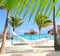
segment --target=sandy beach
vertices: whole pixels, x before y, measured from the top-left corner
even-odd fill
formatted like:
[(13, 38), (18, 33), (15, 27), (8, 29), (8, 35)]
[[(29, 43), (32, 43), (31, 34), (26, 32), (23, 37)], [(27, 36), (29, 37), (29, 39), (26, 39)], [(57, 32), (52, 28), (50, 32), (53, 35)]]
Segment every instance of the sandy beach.
[(0, 56), (60, 56), (60, 52), (58, 51), (55, 52), (54, 49), (54, 41), (52, 40), (47, 41), (49, 42), (45, 42), (39, 46), (35, 46), (27, 45), (11, 45), (11, 43), (6, 43), (6, 51), (5, 49), (6, 53), (7, 54), (0, 54)]
[[(60, 41), (59, 43), (60, 39), (60, 0), (0, 0), (0, 56), (60, 56), (60, 51), (56, 51), (59, 50), (60, 50)], [(54, 48), (55, 46), (55, 50)]]

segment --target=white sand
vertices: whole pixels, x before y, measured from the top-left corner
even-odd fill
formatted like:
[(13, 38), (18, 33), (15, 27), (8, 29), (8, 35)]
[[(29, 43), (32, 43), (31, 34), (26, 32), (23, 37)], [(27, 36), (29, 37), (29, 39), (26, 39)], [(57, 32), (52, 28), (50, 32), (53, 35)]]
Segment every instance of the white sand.
[(54, 50), (54, 46), (53, 48), (54, 44), (54, 41), (52, 40), (47, 41), (49, 42), (45, 42), (39, 46), (35, 46), (27, 45), (11, 45), (11, 43), (6, 43), (6, 54), (0, 54), (0, 56), (60, 56), (60, 52), (55, 52)]

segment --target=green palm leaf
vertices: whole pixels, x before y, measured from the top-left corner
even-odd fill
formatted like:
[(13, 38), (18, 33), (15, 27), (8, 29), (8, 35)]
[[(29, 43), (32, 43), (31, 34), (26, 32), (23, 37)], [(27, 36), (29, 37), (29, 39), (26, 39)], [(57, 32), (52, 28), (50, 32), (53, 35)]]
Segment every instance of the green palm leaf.
[(24, 18), (32, 6), (34, 2), (34, 0), (31, 0), (31, 1), (27, 8), (25, 13), (24, 14), (23, 18)]
[(37, 7), (40, 2), (40, 0), (37, 0), (35, 3), (35, 4), (32, 11), (30, 15), (29, 22), (31, 18)]
[(40, 3), (39, 7), (36, 13), (36, 16), (39, 12), (39, 9), (40, 11), (43, 4), (43, 1), (41, 0)]
[[(8, 0), (6, 6), (5, 7), (7, 11), (11, 8), (11, 6), (12, 6), (12, 9), (14, 6), (16, 2), (15, 0), (12, 0), (12, 2), (11, 2), (11, 0)], [(14, 2), (14, 3), (11, 3)], [(13, 5), (13, 6), (12, 6)]]
[(5, 0), (0, 0), (0, 4), (2, 4), (4, 1)]
[[(41, 0), (37, 11), (36, 14), (37, 15), (38, 14), (40, 9), (41, 9), (42, 3), (44, 1)], [(34, 20), (33, 24), (35, 24), (35, 17)]]
[(60, 6), (59, 4), (57, 11), (56, 12), (56, 16), (54, 17), (57, 17), (60, 11)]
[(19, 22), (16, 26), (16, 28), (22, 25), (23, 23), (24, 22)]
[(24, 3), (24, 4), (21, 9), (18, 15), (20, 16), (24, 9), (28, 3), (28, 0), (26, 0)]
[[(19, 11), (20, 11), (21, 4), (22, 4), (22, 0), (17, 0), (16, 6), (14, 7), (12, 15), (13, 14), (15, 14), (15, 17), (18, 12)], [(24, 1), (23, 0), (23, 2), (24, 2)], [(24, 5), (22, 5), (22, 6), (23, 6)]]
[(0, 9), (4, 8), (4, 3), (5, 1), (4, 0), (0, 0)]
[(40, 11), (40, 15), (41, 14), (43, 13), (46, 6), (48, 2), (48, 0), (44, 0), (42, 7)]
[(17, 7), (16, 11), (15, 16), (19, 13), (22, 8), (25, 1), (26, 0), (21, 0), (17, 6)]
[(53, 1), (54, 0), (50, 0), (48, 3), (47, 8), (44, 10), (46, 10), (45, 13), (46, 15), (47, 13), (50, 8)]
[(60, 11), (57, 16), (60, 17)]
[[(20, 3), (21, 1), (22, 0), (17, 0), (15, 6), (14, 5), (14, 9), (10, 9), (13, 10), (12, 16), (14, 14), (16, 9)], [(16, 4), (17, 4), (17, 5), (16, 6)], [(11, 10), (11, 12), (12, 12), (12, 11)]]
[(59, 0), (55, 0), (55, 2), (53, 3), (51, 8), (48, 14), (48, 16), (50, 16), (52, 12), (54, 7), (58, 1)]

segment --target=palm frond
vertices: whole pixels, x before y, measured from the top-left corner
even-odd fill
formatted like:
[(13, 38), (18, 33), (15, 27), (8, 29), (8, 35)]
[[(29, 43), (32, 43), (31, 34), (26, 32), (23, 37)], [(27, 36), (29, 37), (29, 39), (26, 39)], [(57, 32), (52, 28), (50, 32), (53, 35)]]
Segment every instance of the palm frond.
[(60, 12), (60, 6), (59, 4), (57, 11), (56, 12), (56, 16), (54, 17), (57, 17)]
[[(16, 3), (16, 1), (14, 0), (8, 0), (6, 5), (5, 8), (7, 11), (11, 8), (12, 5), (12, 9)], [(15, 3), (12, 3), (13, 2)]]
[(16, 28), (20, 26), (25, 22), (22, 21), (18, 23), (15, 28)]
[(40, 13), (41, 15), (44, 11), (48, 3), (48, 0), (44, 0), (42, 7), (40, 11)]
[(53, 3), (51, 8), (48, 14), (48, 16), (50, 16), (54, 8), (58, 1), (59, 0), (55, 0), (55, 2)]
[(36, 13), (36, 16), (38, 14), (41, 9), (42, 5), (43, 5), (43, 1), (41, 0), (40, 3), (40, 4)]
[(54, 0), (49, 0), (49, 2), (47, 4), (47, 8), (45, 9), (45, 13), (43, 14), (47, 14), (47, 13), (50, 8), (53, 1)]
[(3, 9), (6, 2), (4, 0), (0, 0), (0, 9)]
[(52, 20), (50, 20), (49, 21), (48, 16), (44, 15), (41, 15), (39, 14), (35, 16), (35, 21), (39, 28), (45, 27), (51, 25), (52, 25)]
[(47, 20), (43, 23), (48, 23), (46, 22), (51, 23), (52, 23), (52, 20), (48, 20), (50, 19)]
[(4, 3), (4, 0), (0, 0), (0, 4)]
[(25, 13), (24, 14), (23, 18), (24, 18), (30, 9), (34, 3), (34, 0), (31, 0), (30, 3), (27, 8)]
[(29, 20), (29, 22), (31, 18), (37, 7), (40, 2), (40, 0), (37, 0), (35, 3), (35, 4), (30, 15)]
[(18, 5), (16, 11), (15, 16), (19, 13), (22, 8), (25, 1), (26, 0), (21, 0)]
[(21, 1), (22, 0), (17, 0), (15, 5), (14, 8), (15, 9), (12, 9), (13, 11), (12, 16), (14, 14), (16, 9), (20, 3)]
[(9, 19), (9, 23), (13, 28), (17, 28), (17, 27), (22, 25), (23, 23), (23, 19), (21, 18), (16, 17), (12, 16), (11, 17), (10, 21)]
[(28, 0), (26, 0), (24, 3), (24, 4), (20, 11), (18, 15), (20, 16), (24, 9), (27, 5), (28, 4)]
[(57, 16), (60, 17), (60, 11)]

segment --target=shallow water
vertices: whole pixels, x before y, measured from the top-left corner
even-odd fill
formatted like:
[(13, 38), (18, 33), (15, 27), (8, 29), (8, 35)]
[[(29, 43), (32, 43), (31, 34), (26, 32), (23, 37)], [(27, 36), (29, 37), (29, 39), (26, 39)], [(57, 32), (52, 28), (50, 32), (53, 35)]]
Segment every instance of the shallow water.
[[(30, 36), (32, 40), (36, 40), (39, 39), (39, 35), (20, 35), (21, 37), (26, 39), (29, 40), (30, 40)], [(49, 34), (41, 34), (40, 37), (40, 39), (43, 38), (49, 37), (49, 39), (54, 39), (54, 36)], [(19, 40), (18, 37), (17, 39), (15, 35), (14, 37), (14, 40)]]

